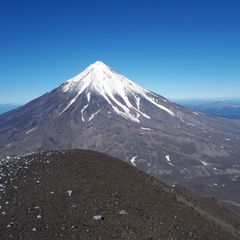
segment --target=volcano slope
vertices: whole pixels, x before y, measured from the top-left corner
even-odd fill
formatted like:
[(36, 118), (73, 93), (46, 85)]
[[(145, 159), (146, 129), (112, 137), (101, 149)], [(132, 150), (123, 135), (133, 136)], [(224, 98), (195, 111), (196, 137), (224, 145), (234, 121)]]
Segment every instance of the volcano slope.
[(239, 216), (235, 214), (211, 199), (195, 197), (183, 189), (175, 189), (169, 187), (143, 172), (124, 162), (101, 153), (85, 150), (60, 150), (32, 154), (19, 157), (1, 159), (1, 205), (0, 238), (5, 239), (129, 239), (176, 239), (180, 240), (195, 239), (214, 239), (218, 240), (239, 239), (239, 227), (240, 221)]
[(56, 149), (86, 149), (101, 152), (120, 159), (153, 176), (169, 185), (182, 185), (198, 194), (203, 196), (214, 197), (234, 210), (240, 212), (240, 195), (235, 193), (240, 192), (240, 121), (233, 121), (220, 119), (208, 116), (183, 107), (172, 102), (162, 96), (143, 88), (127, 78), (119, 74), (102, 62), (96, 61), (79, 74), (63, 83), (58, 87), (21, 107), (4, 114), (0, 115), (0, 158)]

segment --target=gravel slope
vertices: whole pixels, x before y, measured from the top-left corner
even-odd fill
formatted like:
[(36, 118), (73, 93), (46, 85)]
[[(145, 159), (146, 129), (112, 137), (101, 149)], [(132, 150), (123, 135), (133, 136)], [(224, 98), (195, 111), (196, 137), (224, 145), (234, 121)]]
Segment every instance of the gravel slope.
[[(219, 220), (217, 215), (213, 218), (214, 213), (208, 210), (208, 201), (198, 204), (198, 199), (180, 189), (173, 189), (131, 166), (123, 162), (98, 152), (77, 150), (60, 150), (56, 151), (37, 153), (21, 157), (2, 159), (0, 163), (0, 185), (1, 195), (0, 204), (1, 208), (0, 229), (0, 239), (101, 239), (161, 239), (165, 240), (210, 239), (222, 240), (231, 239), (239, 239), (238, 229), (240, 221), (239, 216), (229, 214), (227, 210), (224, 214), (227, 218)], [(218, 206), (216, 202), (215, 210), (218, 213)], [(213, 207), (211, 202), (209, 208)]]

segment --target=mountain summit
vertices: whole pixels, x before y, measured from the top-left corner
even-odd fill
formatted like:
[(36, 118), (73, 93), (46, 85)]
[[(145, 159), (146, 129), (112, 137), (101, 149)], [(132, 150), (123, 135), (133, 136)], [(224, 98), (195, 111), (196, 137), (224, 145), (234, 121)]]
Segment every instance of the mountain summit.
[[(215, 196), (233, 207), (237, 208), (240, 197), (236, 197), (236, 192), (240, 191), (240, 166), (239, 161), (240, 151), (239, 147), (240, 125), (238, 121), (224, 120), (204, 115), (176, 104), (161, 96), (145, 89), (114, 71), (102, 62), (98, 61), (88, 67), (84, 71), (53, 90), (17, 109), (0, 115), (0, 157), (23, 154), (32, 152), (66, 148), (73, 149), (87, 149), (99, 151), (123, 160), (169, 184), (181, 183), (199, 194)], [(228, 192), (227, 196), (222, 192)]]
[(73, 96), (69, 103), (62, 113), (68, 109), (76, 100), (83, 92), (89, 103), (91, 100), (91, 95), (94, 94), (100, 95), (102, 97), (110, 104), (115, 112), (123, 117), (132, 121), (139, 122), (139, 117), (141, 116), (150, 119), (150, 116), (142, 111), (140, 105), (140, 100), (149, 102), (153, 104), (159, 108), (167, 112), (171, 115), (174, 116), (173, 112), (165, 107), (154, 100), (155, 98), (154, 94), (151, 93), (123, 76), (118, 74), (109, 67), (103, 63), (99, 61), (97, 61), (84, 70), (84, 71), (75, 77), (69, 80), (62, 85), (62, 91), (67, 92)]

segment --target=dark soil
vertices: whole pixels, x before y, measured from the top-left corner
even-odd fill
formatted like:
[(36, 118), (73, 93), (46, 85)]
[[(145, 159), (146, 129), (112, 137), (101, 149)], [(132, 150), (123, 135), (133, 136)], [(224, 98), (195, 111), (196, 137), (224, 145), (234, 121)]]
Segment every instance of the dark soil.
[[(239, 239), (239, 217), (225, 208), (221, 208), (214, 200), (209, 201), (204, 198), (198, 198), (182, 189), (173, 189), (131, 166), (119, 160), (97, 152), (76, 150), (62, 150), (34, 154), (21, 157), (4, 159), (0, 161), (0, 191), (1, 196), (0, 203), (0, 239), (89, 239), (148, 239), (175, 240), (200, 239), (204, 240), (213, 239), (220, 240)], [(222, 214), (218, 215), (218, 209)]]

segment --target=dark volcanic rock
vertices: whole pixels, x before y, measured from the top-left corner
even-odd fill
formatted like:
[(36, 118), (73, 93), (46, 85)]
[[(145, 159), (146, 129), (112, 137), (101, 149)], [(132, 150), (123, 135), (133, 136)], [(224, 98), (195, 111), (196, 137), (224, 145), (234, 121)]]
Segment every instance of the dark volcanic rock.
[(196, 197), (182, 189), (171, 188), (131, 166), (123, 162), (103, 154), (91, 151), (75, 150), (43, 152), (15, 158), (8, 158), (1, 161), (1, 207), (0, 236), (1, 240), (10, 239), (135, 239), (172, 239), (185, 240), (190, 239), (215, 240), (238, 239), (240, 221), (239, 216), (235, 215), (219, 205), (214, 200)]

